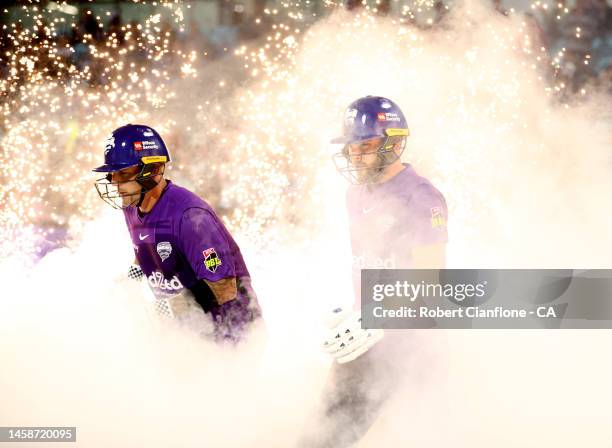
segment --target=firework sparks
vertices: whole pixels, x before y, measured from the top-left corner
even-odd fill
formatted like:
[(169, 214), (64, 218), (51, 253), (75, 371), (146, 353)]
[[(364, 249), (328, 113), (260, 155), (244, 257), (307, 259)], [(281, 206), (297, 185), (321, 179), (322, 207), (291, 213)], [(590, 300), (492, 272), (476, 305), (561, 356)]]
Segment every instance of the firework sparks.
[[(200, 54), (175, 45), (167, 15), (179, 32), (183, 29), (185, 7), (176, 1), (164, 3), (141, 24), (127, 24), (100, 42), (85, 33), (76, 50), (60, 38), (60, 27), (76, 27), (57, 18), (50, 19), (34, 6), (24, 9), (34, 24), (30, 28), (17, 21), (6, 28), (11, 45), (5, 56), (9, 64), (8, 75), (0, 81), (6, 134), (1, 141), (7, 166), (0, 194), (3, 203), (0, 218), (5, 253), (32, 250), (38, 234), (70, 225), (77, 232), (83, 221), (96, 217), (100, 204), (91, 186), (90, 168), (99, 162), (101, 143), (111, 129), (127, 122), (145, 122), (159, 129), (169, 142), (174, 161), (168, 174), (202, 194), (220, 209), (230, 227), (265, 246), (280, 235), (267, 231), (279, 221), (311, 232), (325, 221), (317, 211), (328, 185), (321, 181), (319, 173), (329, 169), (328, 139), (337, 129), (340, 111), (355, 96), (382, 91), (409, 104), (420, 104), (421, 110), (408, 110), (416, 125), (424, 114), (448, 129), (434, 145), (456, 149), (430, 159), (429, 163), (462, 166), (481, 156), (461, 149), (486, 144), (481, 135), (469, 129), (484, 115), (492, 135), (506, 139), (499, 154), (509, 154), (524, 142), (512, 133), (534, 126), (523, 118), (530, 92), (541, 90), (549, 95), (565, 90), (563, 81), (550, 87), (542, 75), (548, 59), (525, 21), (487, 11), (479, 3), (448, 11), (451, 21), (443, 26), (415, 26), (414, 19), (432, 14), (433, 2), (394, 4), (395, 17), (381, 18), (378, 3), (364, 4), (360, 10), (349, 14), (330, 1), (322, 13), (331, 15), (323, 24), (315, 21), (322, 14), (309, 3), (282, 3), (255, 20), (270, 29), (263, 39), (237, 47), (231, 55), (217, 62), (202, 64)], [(438, 87), (427, 94), (432, 98), (444, 98), (433, 112), (420, 92), (432, 79), (438, 79)], [(88, 64), (75, 63), (74, 51), (86, 51)], [(450, 171), (443, 173), (449, 184), (464, 174)], [(558, 68), (564, 59), (562, 50), (549, 63)], [(531, 8), (550, 11), (550, 7), (536, 1)], [(556, 4), (555, 15), (566, 11)], [(445, 89), (445, 85), (460, 85), (459, 89)]]
[[(7, 50), (3, 56), (8, 66), (7, 75), (0, 80), (0, 96), (2, 100), (2, 120), (6, 133), (1, 140), (5, 169), (0, 196), (3, 206), (0, 212), (0, 225), (5, 253), (32, 252), (40, 239), (59, 228), (66, 227), (69, 220), (77, 227), (82, 219), (90, 219), (99, 207), (87, 186), (91, 184), (89, 169), (99, 158), (99, 148), (111, 123), (119, 124), (131, 121), (149, 121), (153, 112), (162, 108), (176, 94), (165, 86), (176, 74), (166, 69), (168, 59), (183, 61), (182, 77), (196, 75), (189, 67), (197, 60), (195, 53), (172, 52), (169, 31), (160, 25), (161, 14), (155, 14), (145, 20), (143, 25), (126, 24), (119, 30), (109, 30), (106, 40), (96, 40), (92, 34), (84, 33), (74, 47), (61, 36), (60, 29), (76, 28), (76, 23), (67, 24), (64, 17), (49, 18), (49, 13), (36, 6), (23, 6), (24, 18), (5, 26)], [(183, 15), (176, 1), (161, 4), (179, 25)], [(51, 10), (63, 10), (70, 6), (65, 3), (53, 3)], [(171, 119), (155, 124), (163, 130), (173, 125)], [(82, 51), (86, 56), (80, 60), (73, 58), (75, 51)], [(25, 20), (33, 24), (28, 27), (24, 25)], [(102, 30), (101, 17), (96, 17)]]

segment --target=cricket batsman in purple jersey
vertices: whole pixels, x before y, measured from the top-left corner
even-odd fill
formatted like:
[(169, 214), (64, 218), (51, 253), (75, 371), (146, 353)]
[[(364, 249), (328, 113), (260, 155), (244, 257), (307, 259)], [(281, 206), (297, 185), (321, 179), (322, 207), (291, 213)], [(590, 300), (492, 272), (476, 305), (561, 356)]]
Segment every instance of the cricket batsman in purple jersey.
[(135, 251), (136, 264), (130, 268), (130, 278), (145, 277), (156, 299), (155, 304), (158, 312), (176, 319), (180, 322), (192, 325), (194, 313), (205, 319), (201, 321), (210, 325), (201, 331), (219, 341), (238, 341), (251, 324), (261, 317), (260, 307), (251, 285), (250, 275), (238, 246), (210, 205), (193, 193), (164, 178), (165, 164), (170, 162), (170, 154), (163, 140), (155, 130), (148, 126), (128, 124), (115, 130), (106, 142), (104, 163), (93, 171), (107, 174), (95, 183), (99, 196), (114, 208), (122, 209)]
[[(405, 117), (399, 107), (392, 101), (384, 97), (368, 96), (354, 101), (345, 111), (342, 136), (331, 142), (342, 145), (341, 151), (333, 156), (336, 167), (352, 184), (347, 191), (347, 202), (353, 260), (353, 278), (357, 309), (360, 302), (361, 269), (445, 268), (448, 211), (445, 199), (429, 180), (419, 175), (412, 165), (402, 163), (401, 156), (405, 148), (409, 130)], [(409, 330), (362, 329), (360, 310), (348, 310), (337, 308), (328, 320), (331, 330), (323, 345), (324, 350), (335, 359), (324, 394), (324, 413), (316, 417), (313, 428), (325, 427), (330, 430), (306, 434), (300, 442), (300, 446), (313, 448), (326, 447), (341, 448), (351, 446), (362, 438), (377, 418), (380, 409), (408, 373), (404, 361), (417, 348)]]

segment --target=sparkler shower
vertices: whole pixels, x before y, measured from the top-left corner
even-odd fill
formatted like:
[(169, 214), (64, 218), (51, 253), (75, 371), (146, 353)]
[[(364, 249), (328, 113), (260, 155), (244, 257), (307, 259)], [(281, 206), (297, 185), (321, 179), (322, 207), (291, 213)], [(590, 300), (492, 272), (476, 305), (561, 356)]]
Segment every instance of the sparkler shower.
[[(391, 97), (402, 107), (412, 131), (404, 157), (438, 185), (449, 203), (448, 266), (456, 268), (610, 267), (612, 221), (604, 194), (612, 188), (611, 144), (612, 136), (608, 96), (589, 85), (574, 95), (557, 75), (564, 62), (563, 51), (550, 61), (521, 14), (501, 15), (482, 1), (455, 2), (440, 26), (416, 27), (413, 18), (429, 16), (435, 6), (428, 2), (393, 3), (396, 16), (380, 16), (376, 3), (352, 12), (330, 2), (316, 9), (311, 2), (277, 3), (255, 23), (267, 31), (219, 58), (172, 44), (172, 29), (184, 31), (191, 4), (177, 1), (133, 2), (154, 5), (142, 24), (129, 24), (102, 45), (83, 35), (82, 47), (91, 57), (81, 67), (70, 62), (70, 47), (55, 35), (71, 26), (68, 17), (33, 2), (23, 8), (23, 19), (5, 19), (7, 75), (0, 79), (2, 117), (0, 207), (0, 279), (4, 283), (0, 299), (0, 426), (42, 424), (79, 427), (78, 446), (293, 446), (319, 394), (330, 362), (319, 352), (320, 314), (338, 302), (351, 303), (350, 254), (344, 199), (346, 184), (333, 168), (329, 140), (338, 132), (345, 106), (358, 97), (370, 94)], [(612, 364), (605, 357), (612, 335), (602, 330), (552, 332), (427, 330), (420, 334), (411, 366), (415, 380), (401, 391), (359, 446), (403, 446), (420, 442), (429, 446), (573, 446), (579, 442), (604, 447), (610, 414)], [(120, 214), (106, 209), (93, 188), (92, 168), (103, 160), (104, 139), (119, 125), (144, 122), (161, 132), (173, 156), (166, 176), (211, 201), (241, 245), (264, 311), (268, 332), (240, 350), (225, 351), (155, 320), (145, 309), (149, 292), (122, 279), (134, 255)], [(566, 7), (538, 2), (530, 7), (562, 18)], [(54, 8), (64, 10), (71, 5), (59, 1)]]

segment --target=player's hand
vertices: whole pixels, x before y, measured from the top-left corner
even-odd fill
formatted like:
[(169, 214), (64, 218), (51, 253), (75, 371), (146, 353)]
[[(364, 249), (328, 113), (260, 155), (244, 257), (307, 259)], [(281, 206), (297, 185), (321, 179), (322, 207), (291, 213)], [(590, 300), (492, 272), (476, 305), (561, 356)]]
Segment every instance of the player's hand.
[(340, 308), (336, 308), (326, 322), (331, 330), (323, 343), (323, 350), (332, 356), (337, 362), (341, 364), (349, 362), (357, 358), (365, 353), (384, 337), (384, 331), (381, 329), (361, 329), (361, 314), (359, 311), (347, 310)]

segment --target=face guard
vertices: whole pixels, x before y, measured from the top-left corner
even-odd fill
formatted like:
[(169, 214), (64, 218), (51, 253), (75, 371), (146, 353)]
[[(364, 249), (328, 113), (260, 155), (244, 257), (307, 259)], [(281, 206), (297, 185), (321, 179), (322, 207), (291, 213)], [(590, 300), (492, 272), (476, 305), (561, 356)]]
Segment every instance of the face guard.
[[(96, 180), (95, 187), (101, 199), (115, 209), (125, 209), (131, 206), (138, 207), (141, 205), (147, 192), (156, 187), (159, 183), (165, 171), (165, 163), (168, 159), (164, 156), (153, 156), (149, 157), (143, 157), (140, 170), (134, 179), (118, 182), (112, 182), (112, 172), (110, 172), (104, 177)], [(137, 182), (141, 188), (139, 192), (131, 193), (120, 193), (119, 186), (130, 182)], [(159, 173), (154, 173), (155, 168), (161, 163), (162, 168)], [(159, 180), (154, 179), (159, 175)], [(132, 200), (127, 199), (134, 197)]]
[[(342, 151), (333, 155), (333, 160), (337, 170), (339, 172), (353, 184), (372, 184), (377, 182), (384, 172), (386, 168), (398, 160), (401, 156), (405, 148), (406, 138), (409, 134), (408, 129), (399, 129), (389, 128), (384, 130), (385, 136), (382, 144), (375, 150), (353, 155), (350, 154), (349, 148), (350, 143), (344, 145)], [(355, 165), (355, 161), (372, 154), (377, 154), (377, 159), (376, 163), (366, 166), (359, 166)], [(401, 146), (399, 152), (395, 149), (399, 143)], [(360, 143), (356, 141), (354, 143)]]

